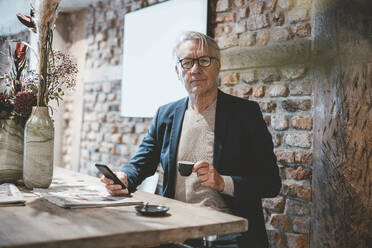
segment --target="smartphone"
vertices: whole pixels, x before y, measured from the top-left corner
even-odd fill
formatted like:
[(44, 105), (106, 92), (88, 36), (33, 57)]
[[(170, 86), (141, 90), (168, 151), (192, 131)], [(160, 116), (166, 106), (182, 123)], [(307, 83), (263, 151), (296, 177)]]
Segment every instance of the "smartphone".
[(123, 182), (116, 176), (108, 166), (101, 164), (95, 164), (96, 168), (106, 177), (114, 181), (114, 184), (118, 184), (122, 186), (122, 189), (126, 189), (127, 188)]

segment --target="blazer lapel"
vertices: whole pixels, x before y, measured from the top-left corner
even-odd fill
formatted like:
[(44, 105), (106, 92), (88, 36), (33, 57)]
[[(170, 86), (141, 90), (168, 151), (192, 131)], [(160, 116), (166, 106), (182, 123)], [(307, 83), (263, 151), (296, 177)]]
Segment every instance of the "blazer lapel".
[(175, 192), (175, 184), (176, 166), (176, 162), (178, 147), (179, 140), (181, 132), (184, 114), (187, 106), (188, 104), (188, 98), (184, 98), (186, 99), (183, 101), (176, 107), (172, 123), (172, 127), (170, 136), (169, 159), (168, 168), (169, 181), (167, 187), (167, 196), (172, 197), (173, 199)]
[(218, 93), (216, 107), (215, 126), (214, 149), (213, 165), (217, 170), (220, 166), (220, 163), (223, 147), (225, 136), (226, 136), (227, 128), (228, 112), (226, 106), (226, 101), (224, 101), (224, 93), (219, 90), (218, 89)]

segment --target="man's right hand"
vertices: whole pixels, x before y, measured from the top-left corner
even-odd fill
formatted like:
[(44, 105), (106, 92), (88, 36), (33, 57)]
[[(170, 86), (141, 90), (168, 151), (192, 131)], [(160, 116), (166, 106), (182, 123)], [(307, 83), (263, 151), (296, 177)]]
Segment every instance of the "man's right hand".
[[(109, 193), (110, 194), (114, 196), (122, 195), (126, 195), (130, 193), (129, 192), (128, 189), (122, 189), (122, 186), (118, 184), (114, 184), (114, 181), (104, 176), (101, 177), (101, 183), (102, 181), (105, 185), (106, 183), (106, 188)], [(128, 185), (127, 179), (127, 175), (123, 172), (114, 172), (119, 179), (125, 184), (123, 185)]]

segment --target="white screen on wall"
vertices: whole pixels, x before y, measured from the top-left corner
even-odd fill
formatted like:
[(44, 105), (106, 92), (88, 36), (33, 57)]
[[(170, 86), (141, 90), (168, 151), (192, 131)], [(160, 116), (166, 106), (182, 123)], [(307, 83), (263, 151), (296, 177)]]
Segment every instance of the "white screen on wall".
[(121, 115), (129, 117), (153, 117), (158, 107), (165, 104), (179, 99), (187, 95), (183, 86), (177, 78), (172, 57), (172, 50), (176, 39), (182, 32), (191, 30), (200, 32), (206, 34), (207, 28), (207, 8), (208, 0), (172, 0), (158, 4), (126, 14), (124, 24), (123, 55), (123, 67), (121, 105)]

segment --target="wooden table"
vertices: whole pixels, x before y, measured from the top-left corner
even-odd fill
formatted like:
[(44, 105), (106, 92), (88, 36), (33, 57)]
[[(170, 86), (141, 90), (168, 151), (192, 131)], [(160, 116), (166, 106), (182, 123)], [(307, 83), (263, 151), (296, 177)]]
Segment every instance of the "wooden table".
[[(0, 207), (0, 247), (81, 247), (151, 247), (167, 243), (178, 243), (188, 239), (212, 235), (246, 231), (249, 226), (246, 219), (185, 203), (156, 195), (138, 191), (132, 196), (137, 199), (152, 204), (167, 205), (170, 209), (167, 216), (161, 217), (146, 217), (137, 214), (133, 206), (75, 209), (64, 209), (36, 196), (24, 188), (20, 188), (25, 196), (26, 206)], [(62, 180), (69, 185), (83, 184), (88, 185), (95, 185), (102, 182), (97, 178), (55, 167), (54, 179)]]

